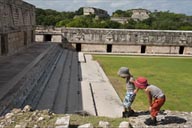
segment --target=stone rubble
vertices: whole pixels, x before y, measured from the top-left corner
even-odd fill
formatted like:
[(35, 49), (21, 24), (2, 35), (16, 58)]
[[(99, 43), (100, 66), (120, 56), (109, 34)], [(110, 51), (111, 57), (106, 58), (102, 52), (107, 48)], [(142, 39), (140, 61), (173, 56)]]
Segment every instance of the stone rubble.
[[(140, 127), (145, 128), (154, 128), (152, 127), (159, 128), (173, 128), (171, 127), (180, 128), (191, 128), (192, 126), (192, 112), (183, 112), (166, 110), (165, 111), (161, 111), (157, 117), (158, 122), (157, 126), (148, 126), (144, 124), (145, 119), (149, 118), (150, 116), (148, 111), (137, 111), (134, 115), (134, 116), (127, 118), (125, 118), (125, 121), (120, 122), (119, 126), (117, 127), (122, 128), (136, 128)], [(41, 122), (46, 120), (48, 122), (47, 123), (52, 120), (55, 115), (56, 114), (52, 113), (48, 110), (44, 110), (40, 111), (38, 110), (32, 111), (30, 106), (26, 106), (23, 110), (19, 109), (14, 109), (9, 113), (5, 115), (0, 117), (0, 128), (25, 128), (29, 127), (36, 128), (40, 128), (43, 126), (38, 126)], [(70, 115), (66, 114), (65, 115), (61, 117), (57, 117), (55, 121), (49, 125), (48, 126), (48, 127), (53, 128), (70, 128)], [(103, 121), (99, 121), (98, 126), (98, 127), (103, 128), (110, 128), (111, 126), (109, 122)], [(82, 125), (76, 126), (79, 128), (94, 128), (93, 124), (89, 123), (87, 123)], [(19, 117), (23, 117), (22, 121), (18, 122), (15, 120)], [(30, 113), (26, 117), (25, 113)], [(31, 122), (34, 122), (31, 127)]]

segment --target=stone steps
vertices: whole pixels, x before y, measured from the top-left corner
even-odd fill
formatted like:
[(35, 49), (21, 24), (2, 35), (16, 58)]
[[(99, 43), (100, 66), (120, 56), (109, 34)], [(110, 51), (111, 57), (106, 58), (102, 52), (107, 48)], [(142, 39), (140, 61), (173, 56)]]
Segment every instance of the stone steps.
[[(17, 75), (10, 80), (9, 81), (4, 87), (1, 91), (0, 108), (0, 114), (3, 114), (7, 112), (11, 109), (15, 107), (21, 107), (25, 105), (26, 102), (27, 104), (29, 100), (32, 105), (34, 104), (33, 100), (29, 98), (31, 94), (35, 95), (36, 99), (35, 97), (36, 100), (41, 93), (35, 93), (39, 95), (36, 95), (32, 93), (31, 93), (37, 86), (43, 84), (43, 82), (42, 80), (44, 79), (50, 74), (51, 68), (54, 62), (54, 60), (59, 53), (59, 49), (60, 49), (58, 45), (50, 45), (50, 47), (42, 53), (34, 60), (20, 71)], [(22, 61), (26, 61), (27, 58), (23, 56), (21, 55), (16, 56), (16, 58), (19, 58), (21, 56), (22, 56), (21, 59)], [(25, 54), (29, 54), (31, 55), (33, 54), (27, 51)], [(18, 66), (20, 66), (20, 63), (18, 63)], [(38, 88), (39, 90), (41, 89), (39, 88)], [(7, 91), (2, 91), (5, 90)]]
[(49, 109), (47, 108), (51, 109), (53, 106), (54, 102), (58, 87), (59, 87), (61, 74), (63, 73), (63, 70), (62, 70), (64, 66), (64, 64), (66, 60), (67, 53), (68, 51), (64, 50), (66, 51), (62, 51), (62, 54), (57, 64), (56, 65), (54, 70), (44, 90), (36, 108), (39, 109)]

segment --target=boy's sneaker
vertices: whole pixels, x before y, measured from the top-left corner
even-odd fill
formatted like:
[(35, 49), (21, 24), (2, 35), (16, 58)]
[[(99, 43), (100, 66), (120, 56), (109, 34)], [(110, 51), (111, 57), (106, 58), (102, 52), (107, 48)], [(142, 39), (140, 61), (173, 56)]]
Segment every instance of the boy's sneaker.
[(129, 111), (130, 115), (134, 115), (135, 113), (136, 112), (132, 109)]
[(131, 114), (127, 111), (123, 111), (125, 112), (122, 112), (122, 117), (125, 118), (129, 117), (130, 115)]
[(135, 113), (134, 110), (129, 110), (131, 111), (126, 111), (122, 112), (122, 117), (125, 118), (135, 115), (133, 114)]
[(155, 117), (154, 119), (149, 118), (147, 119), (146, 119), (144, 123), (147, 125), (157, 126), (155, 125), (157, 125), (157, 121)]

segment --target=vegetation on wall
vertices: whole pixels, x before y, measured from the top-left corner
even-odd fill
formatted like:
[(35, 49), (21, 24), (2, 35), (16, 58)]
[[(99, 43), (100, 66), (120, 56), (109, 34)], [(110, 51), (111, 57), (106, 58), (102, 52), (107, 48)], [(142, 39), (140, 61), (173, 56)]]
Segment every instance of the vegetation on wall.
[[(192, 16), (188, 16), (184, 14), (177, 14), (167, 11), (156, 11), (151, 13), (149, 18), (145, 20), (141, 21), (134, 21), (133, 19), (129, 18), (128, 22), (124, 24), (119, 23), (114, 21), (111, 21), (110, 18), (96, 18), (95, 15), (84, 16), (83, 13), (83, 8), (79, 8), (77, 11), (73, 12), (60, 12), (53, 10), (49, 9), (45, 10), (38, 8), (36, 10), (36, 24), (38, 25), (51, 26), (63, 27), (63, 26), (67, 27), (98, 28), (104, 28), (125, 29), (145, 29), (166, 30), (192, 30)], [(116, 10), (112, 15), (114, 17), (131, 17), (132, 13), (130, 10), (124, 11), (120, 10)]]

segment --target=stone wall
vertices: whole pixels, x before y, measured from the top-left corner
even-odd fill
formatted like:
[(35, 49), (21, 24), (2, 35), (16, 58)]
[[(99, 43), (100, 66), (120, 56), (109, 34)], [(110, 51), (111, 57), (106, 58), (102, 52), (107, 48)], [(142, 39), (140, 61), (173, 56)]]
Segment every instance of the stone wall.
[(61, 43), (62, 41), (62, 37), (61, 28), (45, 27), (41, 27), (37, 26), (35, 32), (35, 41), (38, 42), (45, 42), (49, 41), (50, 42), (54, 42)]
[(141, 46), (129, 45), (113, 45), (112, 48), (112, 52), (115, 53), (140, 53), (141, 52), (140, 49), (141, 51), (140, 47)]
[[(106, 46), (105, 45), (93, 44), (82, 44), (81, 47), (81, 51), (90, 52), (105, 52), (106, 50)], [(77, 48), (77, 45), (76, 46)]]
[(53, 35), (58, 34), (62, 34), (61, 38), (64, 43), (71, 43), (79, 51), (93, 52), (94, 51), (101, 52), (124, 53), (137, 53), (160, 54), (177, 54), (192, 55), (192, 31), (182, 31), (160, 30), (145, 30), (123, 29), (107, 29), (85, 28), (59, 28), (59, 31), (57, 31), (57, 34), (53, 28), (53, 33), (50, 29), (48, 33), (46, 29), (40, 29), (36, 30), (36, 41), (42, 41), (43, 37), (47, 34), (49, 34)]
[(35, 35), (34, 37), (35, 15), (35, 6), (32, 5), (22, 1), (23, 0), (0, 0), (0, 17), (1, 15), (0, 22), (0, 27), (1, 43), (0, 41), (1, 46), (0, 55), (9, 55), (14, 53), (23, 48), (29, 46), (34, 40)]

